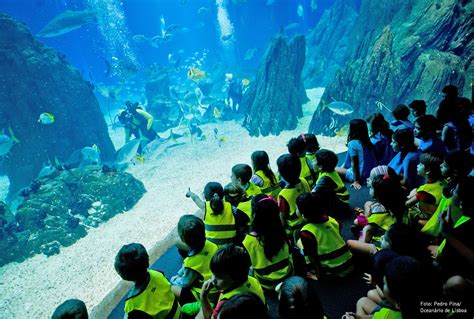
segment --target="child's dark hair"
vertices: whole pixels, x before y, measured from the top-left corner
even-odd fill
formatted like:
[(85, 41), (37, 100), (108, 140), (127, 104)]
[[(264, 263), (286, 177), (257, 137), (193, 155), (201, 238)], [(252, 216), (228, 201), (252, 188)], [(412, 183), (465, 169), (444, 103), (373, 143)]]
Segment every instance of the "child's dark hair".
[(420, 129), (429, 134), (433, 135), (435, 134), (437, 130), (441, 128), (440, 125), (439, 120), (434, 116), (430, 114), (428, 115), (423, 115), (419, 117), (415, 120), (415, 124), (419, 124), (417, 125), (421, 128)]
[(467, 176), (471, 172), (472, 168), (472, 155), (468, 153), (461, 151), (454, 151), (445, 155), (444, 161), (449, 167), (452, 173), (451, 179), (453, 177), (461, 179)]
[(398, 178), (391, 177), (390, 175), (379, 175), (372, 178), (372, 187), (374, 191), (374, 196), (392, 215), (396, 217), (397, 221), (401, 222), (406, 211), (405, 201), (406, 197), (405, 193), (402, 187)]
[(396, 258), (400, 256), (400, 255), (391, 249), (382, 249), (372, 256), (372, 274), (375, 284), (379, 286), (382, 290), (384, 285), (383, 278), (385, 274), (385, 267), (387, 263)]
[(396, 130), (393, 135), (393, 138), (397, 143), (402, 153), (408, 153), (408, 152), (416, 150), (417, 147), (414, 143), (414, 134), (412, 130), (410, 129), (399, 129), (401, 130)]
[(291, 138), (287, 145), (289, 153), (294, 155), (303, 154), (305, 153), (306, 149), (306, 145), (303, 139), (297, 138)]
[(251, 154), (251, 159), (253, 166), (255, 172), (261, 170), (264, 174), (270, 181), (271, 186), (273, 186), (277, 184), (277, 179), (272, 171), (269, 166), (269, 159), (268, 155), (265, 151), (261, 150), (257, 151), (256, 151)]
[(338, 157), (337, 156), (333, 151), (325, 149), (321, 149), (316, 152), (315, 157), (317, 161), (317, 165), (321, 167), (323, 172), (330, 172), (334, 171), (336, 166), (337, 166), (338, 161)]
[(359, 140), (362, 144), (363, 145), (370, 148), (373, 148), (373, 144), (371, 143), (368, 131), (367, 123), (365, 120), (361, 119), (352, 119), (349, 124), (349, 131), (347, 139), (347, 143), (348, 143), (353, 140)]
[[(474, 209), (474, 196), (472, 196), (472, 191), (474, 188), (474, 176), (468, 176), (463, 179), (458, 183), (457, 190), (457, 195), (458, 199), (461, 203), (463, 213), (467, 216), (473, 218), (472, 213), (473, 215)], [(471, 215), (466, 215), (470, 213)]]
[(301, 215), (311, 223), (320, 223), (326, 221), (327, 217), (325, 210), (325, 205), (323, 197), (319, 194), (315, 193), (304, 193), (299, 195), (296, 200), (296, 204)]
[(413, 100), (408, 106), (409, 108), (414, 110), (417, 112), (425, 113), (427, 108), (427, 106), (425, 100)]
[(443, 157), (439, 154), (434, 152), (427, 152), (429, 153), (425, 153), (421, 154), (419, 159), (421, 164), (423, 164), (425, 168), (425, 171), (430, 179), (435, 182), (441, 180), (442, 178), (440, 167), (443, 161)]
[(236, 183), (232, 182), (231, 182), (224, 187), (224, 196), (226, 201), (230, 203), (234, 206), (237, 206), (240, 202), (245, 201), (249, 198), (244, 188), (240, 185)]
[(210, 263), (210, 268), (213, 274), (220, 275), (225, 274), (229, 276), (237, 284), (242, 284), (247, 281), (249, 269), (251, 265), (250, 257), (245, 249), (234, 244), (230, 244), (219, 248), (213, 256)]
[(286, 238), (286, 233), (281, 223), (278, 205), (273, 198), (263, 194), (259, 194), (252, 198), (252, 213), (253, 217), (252, 222), (252, 229), (257, 233), (257, 237), (260, 243), (263, 245), (266, 258), (271, 261), (273, 257), (277, 255), (284, 245)]
[(120, 276), (125, 280), (130, 281), (135, 281), (142, 276), (146, 272), (149, 265), (149, 257), (147, 252), (145, 248), (142, 244), (136, 243), (132, 243), (123, 246), (119, 251), (116, 256), (114, 265), (115, 269)]
[(177, 227), (179, 235), (181, 239), (188, 247), (196, 252), (201, 251), (204, 246), (206, 238), (205, 235), (205, 226), (203, 221), (195, 215), (188, 214), (182, 216), (179, 221)]
[(242, 293), (235, 295), (226, 301), (223, 305), (219, 313), (219, 318), (222, 319), (269, 319), (268, 309), (262, 301), (258, 296), (252, 293)]
[(320, 147), (316, 135), (315, 135), (311, 133), (303, 133), (297, 137), (305, 142), (306, 152), (313, 153), (319, 150)]
[(232, 167), (232, 173), (234, 174), (236, 178), (240, 178), (241, 179), (241, 183), (245, 185), (249, 182), (252, 176), (252, 169), (249, 165), (245, 164), (237, 164)]
[(206, 201), (210, 201), (210, 206), (212, 209), (214, 214), (218, 215), (222, 213), (224, 208), (223, 197), (224, 199), (224, 192), (223, 188), (221, 184), (217, 182), (210, 182), (205, 185), (204, 192), (204, 196), (206, 200)]
[(377, 112), (377, 113), (372, 114), (367, 120), (370, 126), (371, 136), (375, 136), (376, 134), (380, 133), (390, 139), (391, 139), (393, 131), (390, 128), (389, 124), (381, 113)]
[(402, 104), (398, 104), (392, 111), (392, 114), (396, 120), (407, 120), (410, 114), (410, 110), (409, 109), (406, 105)]
[(300, 160), (297, 155), (289, 154), (285, 154), (280, 156), (277, 160), (278, 171), (283, 179), (292, 186), (296, 185), (301, 182), (299, 178), (301, 170), (301, 164)]
[(51, 319), (88, 319), (88, 314), (86, 306), (84, 302), (80, 300), (76, 299), (69, 299), (64, 302), (59, 306), (55, 310), (52, 315)]
[(324, 319), (324, 314), (323, 309), (318, 295), (313, 286), (311, 285), (302, 277), (292, 276), (284, 281), (280, 290), (279, 303), (279, 307), (278, 307), (280, 318), (285, 319), (304, 318)]
[(390, 249), (398, 254), (402, 256), (409, 256), (413, 257), (422, 262), (431, 262), (431, 256), (429, 252), (426, 248), (428, 245), (421, 236), (420, 232), (404, 223), (397, 222), (389, 227), (385, 235), (390, 242)]

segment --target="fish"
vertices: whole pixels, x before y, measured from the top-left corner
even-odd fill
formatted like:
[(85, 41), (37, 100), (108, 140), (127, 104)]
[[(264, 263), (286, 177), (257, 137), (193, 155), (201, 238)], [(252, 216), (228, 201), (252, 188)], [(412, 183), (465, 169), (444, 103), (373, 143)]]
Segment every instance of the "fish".
[(56, 167), (54, 165), (50, 164), (46, 165), (39, 171), (38, 178), (41, 178), (50, 176), (58, 171)]
[(96, 145), (91, 146), (93, 147), (85, 147), (81, 149), (82, 159), (81, 166), (83, 166), (82, 164), (90, 165), (91, 164), (100, 165), (101, 161), (100, 155), (100, 151)]
[(224, 34), (221, 36), (221, 40), (225, 42), (226, 41), (232, 40), (231, 39), (233, 35), (232, 33), (226, 33), (228, 34)]
[(334, 129), (334, 132), (336, 136), (347, 136), (349, 131), (349, 124), (348, 126), (347, 124), (343, 126), (339, 129)]
[(300, 3), (297, 7), (297, 14), (299, 17), (303, 17), (304, 13), (304, 10), (302, 5)]
[(214, 107), (213, 112), (213, 116), (214, 118), (219, 119), (222, 117), (222, 114), (217, 107)]
[(132, 159), (136, 157), (138, 149), (140, 145), (141, 141), (140, 139), (133, 139), (133, 140), (124, 145), (117, 153), (115, 164), (116, 164), (120, 165), (129, 163)]
[(40, 123), (46, 125), (54, 123), (55, 119), (54, 115), (51, 114), (46, 112), (44, 112), (40, 114), (38, 121)]
[(66, 10), (60, 14), (55, 17), (44, 26), (36, 35), (40, 37), (55, 37), (69, 32), (79, 28), (85, 24), (98, 21), (96, 17), (95, 12), (87, 10), (82, 11), (78, 11)]
[(12, 131), (10, 127), (9, 126), (9, 130), (10, 136), (9, 136), (5, 134), (3, 128), (0, 134), (0, 156), (4, 156), (9, 153), (14, 144), (20, 143), (19, 142), (19, 141), (15, 136)]
[(99, 94), (103, 96), (103, 97), (115, 99), (122, 89), (121, 87), (117, 87), (112, 85), (108, 86), (101, 86), (97, 85), (96, 88)]
[(300, 24), (298, 23), (292, 23), (288, 24), (288, 25), (284, 27), (284, 31), (287, 31), (299, 28), (300, 26)]
[(243, 86), (248, 86), (249, 85), (251, 81), (248, 79), (242, 79), (241, 83), (242, 83)]
[(259, 50), (256, 48), (251, 48), (253, 49), (249, 49), (245, 52), (244, 59), (245, 60), (250, 60), (254, 57), (255, 53)]
[(327, 108), (333, 112), (339, 115), (346, 115), (350, 114), (354, 112), (354, 110), (352, 106), (346, 103), (339, 101), (334, 101), (327, 105)]
[(191, 67), (188, 71), (187, 77), (197, 83), (202, 80), (206, 78), (205, 71), (199, 70), (201, 69)]
[(145, 158), (141, 155), (136, 155), (135, 159), (139, 162), (139, 163), (144, 164), (145, 160)]
[(384, 108), (390, 112), (391, 112), (393, 111), (389, 109), (385, 104), (380, 101), (375, 101), (375, 104), (378, 109), (381, 110)]

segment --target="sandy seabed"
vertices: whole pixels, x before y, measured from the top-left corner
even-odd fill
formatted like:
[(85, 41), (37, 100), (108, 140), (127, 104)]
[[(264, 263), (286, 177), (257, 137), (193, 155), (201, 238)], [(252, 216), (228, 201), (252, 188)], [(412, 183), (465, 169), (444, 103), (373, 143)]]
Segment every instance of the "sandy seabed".
[[(200, 195), (207, 181), (218, 181), (224, 185), (230, 181), (231, 166), (238, 163), (250, 163), (250, 156), (253, 151), (260, 149), (267, 151), (270, 157), (272, 169), (276, 171), (276, 158), (287, 151), (286, 144), (290, 138), (307, 131), (312, 115), (324, 90), (324, 88), (306, 90), (311, 101), (303, 106), (304, 114), (296, 130), (284, 132), (278, 136), (252, 137), (235, 121), (202, 125), (203, 132), (208, 137), (206, 141), (190, 141), (188, 137), (185, 144), (169, 149), (163, 153), (157, 151), (146, 156), (144, 164), (132, 166), (129, 171), (144, 183), (147, 191), (140, 201), (129, 211), (115, 216), (106, 223), (88, 231), (88, 235), (69, 247), (63, 247), (59, 255), (48, 257), (41, 255), (34, 256), (21, 263), (11, 263), (0, 268), (0, 318), (49, 318), (53, 310), (66, 299), (77, 298), (85, 302), (89, 310), (96, 306), (121, 280), (113, 268), (113, 261), (116, 253), (124, 243), (141, 242), (148, 250), (167, 236), (174, 227), (182, 214), (195, 212), (197, 208), (185, 195), (188, 187)], [(344, 137), (331, 138), (318, 136), (320, 146), (338, 152), (346, 150)], [(117, 148), (123, 141), (123, 130), (119, 129), (115, 132), (111, 130), (111, 137)], [(213, 135), (214, 128), (218, 128), (219, 136), (225, 136), (226, 140), (219, 146)]]

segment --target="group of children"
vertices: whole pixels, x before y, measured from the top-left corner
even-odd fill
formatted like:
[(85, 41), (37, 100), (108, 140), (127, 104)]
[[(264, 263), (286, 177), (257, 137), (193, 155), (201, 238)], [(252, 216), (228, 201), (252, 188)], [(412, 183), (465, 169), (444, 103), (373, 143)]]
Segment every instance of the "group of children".
[[(464, 126), (473, 107), (462, 98), (453, 98), (453, 86), (445, 87), (446, 97), (440, 105), (441, 115), (427, 115), (424, 101), (413, 101), (409, 106), (399, 105), (393, 110), (394, 122), (388, 123), (380, 112), (370, 116), (368, 120), (354, 119), (349, 124), (347, 156), (342, 166), (338, 167), (338, 157), (334, 152), (320, 148), (315, 134), (302, 134), (288, 141), (288, 153), (277, 158), (278, 174), (272, 171), (268, 154), (260, 149), (250, 155), (251, 166), (243, 163), (232, 166), (230, 182), (224, 187), (216, 181), (205, 184), (202, 198), (189, 189), (186, 195), (201, 209), (196, 215), (183, 215), (178, 222), (179, 250), (183, 257), (183, 266), (169, 282), (159, 271), (150, 270), (147, 252), (143, 246), (136, 243), (123, 246), (115, 258), (115, 269), (122, 279), (136, 283), (126, 298), (125, 311), (129, 318), (269, 318), (266, 295), (276, 293), (279, 298), (278, 311), (281, 318), (325, 318), (323, 308), (311, 282), (320, 278), (343, 278), (352, 273), (360, 258), (369, 257), (372, 267), (365, 280), (374, 288), (357, 302), (355, 313), (347, 313), (346, 318), (420, 318), (420, 302), (438, 300), (443, 297), (461, 301), (474, 289), (474, 242), (472, 232), (474, 225), (471, 215), (474, 211), (474, 177), (469, 176), (472, 169), (471, 138)], [(366, 202), (364, 207), (351, 209), (349, 192), (343, 180), (357, 191), (366, 185), (373, 200)], [(345, 240), (341, 234), (342, 220), (354, 216), (353, 239)], [(415, 118), (414, 124), (409, 120), (410, 108)], [(77, 307), (77, 301), (68, 301)]]

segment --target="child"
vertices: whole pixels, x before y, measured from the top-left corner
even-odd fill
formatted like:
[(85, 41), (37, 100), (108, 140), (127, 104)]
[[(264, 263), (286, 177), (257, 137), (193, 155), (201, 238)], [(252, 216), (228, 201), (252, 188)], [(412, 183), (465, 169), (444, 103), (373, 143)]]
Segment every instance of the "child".
[(263, 288), (267, 290), (274, 290), (277, 285), (293, 273), (293, 269), (290, 250), (286, 238), (285, 231), (280, 220), (278, 206), (274, 199), (263, 194), (255, 196), (252, 200), (253, 213), (252, 226), (253, 231), (246, 236), (243, 242), (244, 247), (250, 256), (253, 272)]
[(285, 280), (281, 286), (279, 292), (279, 300), (278, 311), (281, 319), (309, 318), (318, 319), (326, 319), (318, 294), (313, 285), (309, 284), (308, 281), (301, 277), (294, 276)]
[(414, 100), (407, 106), (409, 107), (411, 112), (415, 119), (420, 118), (418, 117), (422, 116), (426, 115), (426, 111), (427, 107), (426, 102), (423, 100)]
[(243, 187), (249, 197), (251, 197), (262, 193), (261, 189), (252, 182), (250, 180), (252, 176), (252, 170), (250, 166), (246, 164), (237, 164), (232, 167), (232, 171), (231, 178), (232, 182), (239, 184)]
[(419, 139), (419, 144), (418, 148), (422, 153), (433, 152), (438, 153), (443, 156), (446, 154), (446, 148), (443, 142), (438, 138), (436, 133), (439, 128), (439, 121), (432, 115), (425, 115), (418, 117), (415, 121), (414, 136)]
[(123, 280), (134, 282), (135, 285), (129, 293), (125, 302), (125, 312), (129, 318), (136, 316), (143, 317), (147, 315), (153, 317), (172, 318), (176, 319), (181, 318), (181, 309), (177, 299), (174, 295), (170, 284), (163, 274), (157, 271), (148, 269), (149, 265), (149, 257), (144, 246), (138, 243), (134, 243), (123, 246), (116, 255), (114, 265), (117, 272)]
[(287, 235), (291, 242), (294, 243), (296, 239), (295, 239), (304, 223), (302, 217), (297, 215), (296, 210), (296, 199), (299, 195), (310, 191), (310, 188), (307, 182), (304, 178), (300, 178), (301, 163), (297, 155), (285, 154), (278, 157), (277, 164), (279, 172), (286, 185), (280, 192), (278, 196), (278, 204), (280, 212), (280, 216)]
[(304, 133), (299, 136), (298, 135), (298, 139), (302, 139), (305, 143), (306, 149), (306, 156), (309, 160), (311, 164), (315, 157), (315, 153), (320, 149), (319, 143), (316, 136), (314, 134), (310, 133)]
[(225, 302), (222, 307), (218, 317), (220, 319), (243, 319), (241, 318), (250, 319), (270, 319), (267, 308), (258, 296), (252, 293), (241, 293), (236, 295), (235, 295)]
[(367, 119), (370, 135), (370, 139), (375, 149), (375, 154), (378, 165), (387, 165), (394, 156), (395, 154), (390, 144), (391, 142), (393, 132), (389, 127), (389, 123), (385, 119), (381, 113), (375, 113)]
[(304, 178), (308, 183), (310, 187), (314, 186), (314, 182), (316, 181), (317, 177), (312, 167), (311, 162), (307, 159), (306, 154), (306, 144), (302, 138), (291, 138), (287, 145), (289, 153), (298, 156), (299, 160), (300, 160), (301, 164), (300, 178)]
[(231, 204), (224, 201), (224, 191), (221, 184), (216, 182), (208, 182), (204, 189), (204, 194), (205, 202), (200, 199), (198, 195), (188, 190), (186, 197), (191, 198), (195, 203), (204, 213), (203, 218), (206, 231), (206, 239), (220, 246), (234, 242), (238, 236), (237, 231), (242, 221), (236, 221)]
[(335, 214), (339, 215), (343, 214), (349, 210), (349, 193), (338, 173), (335, 170), (338, 160), (337, 155), (332, 151), (324, 149), (321, 149), (316, 152), (314, 161), (313, 162), (314, 168), (319, 174), (318, 178), (312, 192), (322, 195), (330, 206), (328, 209)]
[(357, 240), (348, 240), (347, 243), (350, 249), (356, 251), (366, 254), (375, 254), (380, 248), (380, 242), (382, 237), (390, 226), (397, 222), (401, 222), (405, 213), (405, 195), (397, 177), (386, 175), (378, 175), (372, 178), (368, 188), (371, 195), (378, 203), (369, 202), (366, 206), (370, 210), (370, 214), (366, 215), (368, 224), (363, 228), (361, 237)]
[(199, 218), (193, 215), (185, 215), (180, 218), (177, 226), (180, 239), (188, 248), (187, 257), (184, 259), (182, 268), (178, 271), (177, 275), (173, 276), (170, 280), (174, 294), (180, 301), (182, 305), (195, 302), (200, 300), (200, 293), (203, 282), (211, 278), (210, 263), (211, 258), (218, 249), (217, 245), (205, 239), (205, 226), (203, 221)]
[(370, 173), (370, 170), (377, 165), (374, 147), (369, 138), (367, 124), (363, 119), (354, 119), (350, 121), (349, 128), (349, 133), (347, 139), (348, 152), (343, 167), (336, 167), (336, 171), (344, 178), (351, 183), (351, 187), (353, 187), (357, 190), (361, 189), (363, 183), (364, 184)]
[(88, 314), (86, 306), (83, 301), (76, 299), (69, 299), (56, 308), (52, 315), (51, 319), (70, 319), (68, 318), (77, 319), (88, 319)]
[(414, 127), (414, 126), (412, 122), (408, 120), (409, 114), (410, 116), (410, 111), (406, 105), (402, 104), (396, 106), (392, 112), (392, 116), (396, 119), (390, 123), (390, 129), (394, 132), (398, 130), (404, 129), (408, 129), (413, 131)]
[(425, 184), (416, 189), (413, 189), (408, 198), (406, 205), (410, 208), (409, 213), (409, 219), (422, 226), (423, 226), (436, 210), (440, 202), (443, 188), (446, 185), (441, 174), (440, 166), (443, 161), (441, 156), (436, 153), (425, 153), (420, 156), (420, 162), (417, 167), (417, 173), (426, 180)]
[(256, 151), (252, 153), (251, 158), (254, 174), (250, 181), (257, 186), (261, 188), (262, 193), (272, 196), (276, 198), (281, 189), (277, 178), (273, 172), (270, 167), (268, 154), (264, 151)]
[(238, 211), (242, 213), (246, 215), (241, 217), (245, 220), (247, 225), (249, 226), (251, 222), (252, 214), (251, 198), (249, 198), (247, 194), (241, 185), (233, 182), (231, 182), (224, 187), (224, 194), (225, 200), (231, 204), (236, 210), (235, 215)]
[(469, 115), (467, 110), (461, 109), (458, 103), (453, 111), (451, 120), (444, 124), (442, 132), (442, 140), (445, 145), (448, 152), (460, 150), (462, 151), (469, 152), (472, 142), (472, 130), (469, 121)]
[[(205, 319), (213, 318), (217, 318), (224, 303), (236, 294), (248, 292), (257, 295), (265, 305), (266, 301), (262, 289), (257, 279), (248, 275), (249, 270), (251, 263), (249, 255), (243, 248), (233, 245), (226, 245), (218, 250), (211, 259), (210, 267), (213, 275), (211, 279), (204, 282), (201, 293), (202, 314)], [(213, 309), (208, 298), (209, 291), (214, 287), (220, 291), (217, 305)]]
[(308, 274), (309, 278), (316, 279), (322, 275), (328, 274), (343, 277), (347, 275), (353, 270), (352, 255), (340, 233), (340, 227), (338, 222), (333, 218), (327, 215), (324, 209), (324, 199), (319, 195), (315, 193), (307, 193), (300, 195), (297, 199), (297, 206), (299, 211), (307, 224), (300, 230), (301, 243), (303, 247), (307, 262), (312, 270)]
[(395, 170), (396, 173), (400, 176), (402, 185), (408, 190), (418, 187), (424, 183), (424, 179), (420, 176), (418, 176), (416, 168), (419, 162), (420, 151), (417, 148), (414, 143), (414, 138), (413, 131), (408, 129), (402, 129), (394, 132), (392, 139), (392, 148), (397, 153), (393, 159), (390, 162), (388, 166)]

